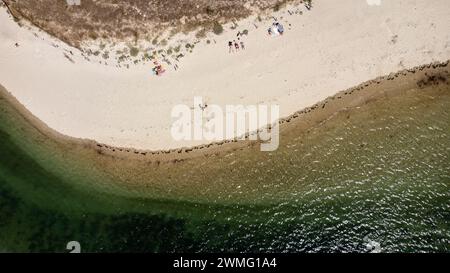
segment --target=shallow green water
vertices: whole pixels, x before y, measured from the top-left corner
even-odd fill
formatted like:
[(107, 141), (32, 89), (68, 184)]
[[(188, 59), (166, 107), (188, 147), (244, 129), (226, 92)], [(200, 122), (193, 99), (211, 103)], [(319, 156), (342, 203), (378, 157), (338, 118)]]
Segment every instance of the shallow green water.
[[(236, 151), (228, 156), (209, 159), (207, 165), (195, 160), (172, 166), (157, 168), (151, 165), (123, 167), (123, 162), (112, 163), (117, 172), (103, 172), (99, 164), (86, 159), (71, 146), (47, 141), (29, 125), (19, 120), (5, 102), (0, 100), (0, 251), (39, 251), (64, 252), (67, 241), (80, 241), (83, 251), (166, 252), (189, 251), (296, 252), (300, 251), (325, 252), (349, 251), (366, 252), (369, 240), (380, 243), (382, 251), (429, 251), (450, 252), (450, 94), (448, 86), (433, 89), (428, 88), (385, 100), (372, 102), (357, 109), (341, 113), (325, 123), (312, 129), (308, 133), (292, 131), (283, 138), (280, 149), (273, 154), (257, 153), (253, 150)], [(119, 182), (127, 179), (155, 183), (150, 186), (120, 186)], [(134, 176), (125, 175), (133, 170)]]

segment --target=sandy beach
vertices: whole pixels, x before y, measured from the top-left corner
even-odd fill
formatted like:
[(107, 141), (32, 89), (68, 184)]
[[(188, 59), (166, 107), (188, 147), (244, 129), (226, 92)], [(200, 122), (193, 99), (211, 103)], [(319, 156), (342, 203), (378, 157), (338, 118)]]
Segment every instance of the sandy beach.
[[(5, 8), (0, 8), (0, 83), (33, 114), (53, 129), (63, 134), (77, 138), (90, 139), (113, 146), (152, 150), (167, 149), (203, 144), (204, 142), (177, 142), (171, 137), (170, 130), (172, 124), (171, 111), (176, 104), (192, 105), (194, 96), (202, 96), (208, 104), (279, 104), (282, 118), (322, 100), (338, 92), (382, 75), (423, 64), (450, 59), (450, 27), (448, 2), (444, 0), (428, 1), (381, 1), (381, 5), (368, 5), (366, 1), (354, 0), (337, 1), (325, 0), (315, 2), (314, 8), (308, 11), (303, 7), (303, 15), (289, 15), (289, 6), (272, 15), (285, 25), (286, 31), (283, 36), (269, 37), (266, 32), (272, 21), (255, 22), (255, 18), (249, 18), (238, 23), (240, 28), (250, 30), (245, 38), (246, 50), (229, 54), (227, 45), (228, 41), (236, 38), (236, 31), (226, 29), (225, 33), (214, 37), (215, 43), (199, 43), (193, 52), (182, 59), (178, 71), (170, 69), (161, 77), (153, 76), (150, 65), (139, 65), (121, 68), (88, 61), (78, 51), (38, 30), (21, 27), (7, 13)], [(63, 55), (72, 50), (71, 61)]]

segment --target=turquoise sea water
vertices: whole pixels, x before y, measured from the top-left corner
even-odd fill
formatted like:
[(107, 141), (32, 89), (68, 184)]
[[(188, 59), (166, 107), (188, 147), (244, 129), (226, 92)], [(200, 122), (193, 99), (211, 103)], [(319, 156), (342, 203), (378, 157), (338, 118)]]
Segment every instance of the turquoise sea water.
[[(447, 84), (412, 91), (385, 99), (370, 102), (358, 108), (341, 112), (320, 125), (309, 128), (307, 132), (294, 127), (284, 136), (279, 151), (265, 155), (248, 148), (207, 160), (207, 165), (200, 159), (158, 168), (148, 163), (133, 163), (129, 166), (117, 159), (104, 168), (90, 159), (103, 160), (99, 154), (79, 152), (75, 146), (48, 140), (25, 121), (21, 120), (5, 99), (0, 101), (0, 251), (64, 252), (68, 241), (79, 241), (84, 252), (235, 252), (368, 252), (368, 242), (378, 242), (383, 252), (450, 252), (450, 90)], [(79, 158), (78, 162), (66, 163), (66, 158)], [(122, 180), (129, 181), (131, 186), (118, 186)]]

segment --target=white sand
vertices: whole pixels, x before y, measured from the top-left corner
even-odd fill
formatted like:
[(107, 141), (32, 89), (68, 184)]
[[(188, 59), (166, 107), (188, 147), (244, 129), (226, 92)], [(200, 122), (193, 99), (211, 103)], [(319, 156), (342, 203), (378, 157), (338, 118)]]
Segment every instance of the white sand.
[[(196, 46), (194, 53), (182, 59), (181, 69), (177, 72), (170, 71), (160, 78), (151, 75), (151, 66), (140, 65), (126, 69), (86, 62), (75, 49), (73, 57), (75, 64), (68, 61), (63, 55), (63, 48), (69, 47), (40, 32), (37, 38), (28, 28), (20, 28), (4, 10), (0, 8), (0, 82), (35, 115), (52, 128), (69, 136), (92, 139), (109, 145), (147, 149), (163, 149), (181, 147), (200, 143), (174, 141), (170, 134), (171, 118), (170, 113), (173, 106), (180, 103), (192, 105), (194, 95), (204, 97), (209, 104), (240, 104), (275, 103), (280, 105), (281, 116), (285, 116), (315, 103), (339, 91), (356, 85), (364, 81), (402, 69), (436, 61), (450, 60), (450, 6), (448, 0), (382, 0), (380, 6), (369, 6), (365, 0), (316, 0), (314, 8), (301, 15), (284, 15), (283, 23), (286, 31), (284, 36), (273, 38), (267, 37), (266, 30), (271, 22), (262, 22), (256, 30), (251, 19), (239, 23), (241, 29), (249, 29), (249, 35), (246, 40), (247, 51), (228, 55), (227, 41), (235, 37), (236, 31), (229, 31), (215, 38), (218, 44), (208, 45), (204, 42)], [(59, 44), (59, 48), (52, 47), (52, 43)], [(21, 46), (15, 47), (17, 41)]]

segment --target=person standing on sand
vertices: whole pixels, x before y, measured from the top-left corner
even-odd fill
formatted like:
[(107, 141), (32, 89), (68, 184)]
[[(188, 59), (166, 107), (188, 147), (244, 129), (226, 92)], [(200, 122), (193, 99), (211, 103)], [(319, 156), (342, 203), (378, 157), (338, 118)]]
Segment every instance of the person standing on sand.
[(239, 51), (239, 45), (234, 39), (234, 44), (236, 51)]
[(230, 40), (228, 43), (229, 48), (229, 52), (230, 54), (233, 50), (233, 44)]
[(240, 41), (240, 45), (242, 50), (245, 50), (245, 46), (243, 41)]

